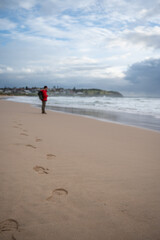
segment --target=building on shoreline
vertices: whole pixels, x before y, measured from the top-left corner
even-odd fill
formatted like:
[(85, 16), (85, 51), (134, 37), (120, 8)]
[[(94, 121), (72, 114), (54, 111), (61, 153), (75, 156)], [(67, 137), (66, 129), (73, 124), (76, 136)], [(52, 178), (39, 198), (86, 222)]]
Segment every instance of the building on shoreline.
[[(99, 96), (118, 97), (122, 97), (124, 96), (120, 93), (115, 91), (109, 91), (98, 89), (77, 89), (75, 88), (71, 89), (67, 89), (56, 87), (58, 88), (54, 87), (53, 88), (49, 88), (48, 91), (49, 96), (89, 96)], [(27, 87), (19, 88), (13, 87), (15, 88), (10, 88), (4, 87), (6, 88), (0, 88), (0, 94), (3, 95), (24, 96), (37, 96), (38, 91), (42, 88), (34, 87), (31, 88)]]

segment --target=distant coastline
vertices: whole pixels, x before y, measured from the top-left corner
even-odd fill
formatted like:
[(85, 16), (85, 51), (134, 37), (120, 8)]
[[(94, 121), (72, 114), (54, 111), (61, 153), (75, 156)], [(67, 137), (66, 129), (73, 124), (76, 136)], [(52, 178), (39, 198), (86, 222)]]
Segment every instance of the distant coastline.
[[(67, 89), (56, 87), (58, 88), (54, 87), (48, 89), (48, 94), (51, 96), (81, 96), (85, 97), (86, 96), (88, 97), (97, 96), (95, 97), (99, 96), (118, 97), (123, 97), (123, 96), (120, 92), (116, 91), (109, 91), (98, 89), (93, 89), (95, 88), (89, 89), (77, 89), (75, 88), (71, 89)], [(25, 87), (22, 88), (0, 88), (0, 95), (13, 96), (37, 96), (38, 91), (42, 88), (34, 87), (31, 88)]]

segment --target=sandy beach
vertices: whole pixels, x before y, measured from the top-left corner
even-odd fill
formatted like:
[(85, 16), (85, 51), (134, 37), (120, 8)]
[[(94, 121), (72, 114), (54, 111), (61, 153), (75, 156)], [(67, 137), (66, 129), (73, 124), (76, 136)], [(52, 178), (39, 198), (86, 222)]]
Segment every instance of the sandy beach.
[(100, 121), (79, 116), (49, 111), (42, 116), (39, 109), (26, 104), (9, 102), (0, 99), (0, 227), (0, 240), (101, 240), (156, 240), (160, 239), (160, 140), (160, 133), (148, 130)]

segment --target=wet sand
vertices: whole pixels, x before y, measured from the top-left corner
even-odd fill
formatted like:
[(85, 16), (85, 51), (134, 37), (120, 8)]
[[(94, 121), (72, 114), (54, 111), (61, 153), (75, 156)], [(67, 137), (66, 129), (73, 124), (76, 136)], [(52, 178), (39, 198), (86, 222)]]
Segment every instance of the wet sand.
[(47, 106), (48, 109), (60, 112), (69, 113), (84, 116), (96, 119), (102, 121), (110, 122), (115, 123), (121, 124), (129, 126), (134, 126), (140, 128), (147, 129), (151, 129), (149, 130), (160, 132), (160, 119), (150, 115), (144, 115), (132, 113), (121, 112), (115, 111), (116, 112), (111, 111), (107, 111), (91, 109), (75, 108), (63, 107)]
[(159, 227), (160, 221), (160, 173), (160, 133), (148, 130), (125, 126), (67, 114), (48, 111), (46, 115), (42, 115), (39, 109), (26, 104), (9, 102), (1, 100), (0, 105), (1, 114), (0, 119), (0, 200), (0, 239), (46, 240), (107, 240), (126, 240), (159, 239), (160, 233)]

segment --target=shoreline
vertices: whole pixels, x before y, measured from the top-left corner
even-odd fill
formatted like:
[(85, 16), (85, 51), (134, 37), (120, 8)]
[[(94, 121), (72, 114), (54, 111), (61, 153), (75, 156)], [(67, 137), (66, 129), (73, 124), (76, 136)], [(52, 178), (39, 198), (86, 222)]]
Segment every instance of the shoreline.
[[(137, 128), (160, 132), (160, 127), (159, 118), (149, 115), (144, 115), (133, 113), (129, 113), (114, 111), (108, 111), (92, 109), (79, 108), (69, 107), (51, 106), (47, 105), (46, 108), (47, 109), (55, 112), (59, 112), (72, 114), (74, 115), (86, 117), (91, 119), (95, 119), (99, 121), (101, 121), (113, 123), (132, 127), (137, 127)], [(30, 102), (26, 103), (39, 108), (40, 108), (42, 104), (28, 103)], [(7, 97), (3, 99), (7, 99)]]
[(159, 119), (149, 115), (142, 115), (120, 112), (98, 110), (88, 109), (77, 108), (61, 107), (51, 106), (47, 106), (46, 109), (57, 112), (67, 113), (75, 115), (80, 116), (86, 117), (91, 119), (95, 119), (99, 121), (102, 121), (110, 123), (118, 124), (126, 126), (135, 127), (142, 129), (150, 130), (151, 131), (160, 132), (160, 128)]

